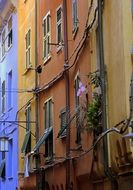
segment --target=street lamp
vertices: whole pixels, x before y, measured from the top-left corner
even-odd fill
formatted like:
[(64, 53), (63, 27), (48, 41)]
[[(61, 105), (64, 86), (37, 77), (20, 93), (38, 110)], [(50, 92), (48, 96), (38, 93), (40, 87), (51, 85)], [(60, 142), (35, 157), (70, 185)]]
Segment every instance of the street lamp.
[(4, 134), (0, 135), (0, 152), (8, 152), (8, 147), (9, 143), (8, 139), (9, 140), (7, 136), (3, 133)]

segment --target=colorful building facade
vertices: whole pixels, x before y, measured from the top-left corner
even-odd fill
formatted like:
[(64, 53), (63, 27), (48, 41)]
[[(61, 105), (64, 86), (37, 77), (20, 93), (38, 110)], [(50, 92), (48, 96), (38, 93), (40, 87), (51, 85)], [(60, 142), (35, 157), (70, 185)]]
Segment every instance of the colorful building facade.
[(28, 190), (66, 190), (84, 190), (88, 189), (103, 190), (128, 190), (132, 189), (133, 177), (132, 134), (133, 122), (132, 124), (133, 81), (132, 67), (133, 57), (132, 37), (133, 15), (133, 1), (117, 0), (86, 0), (82, 1), (74, 0), (57, 0), (53, 1), (43, 0), (11, 0), (13, 1), (2, 0), (0, 3), (0, 136), (5, 135), (8, 139), (9, 148), (7, 152), (0, 152), (0, 189), (5, 190), (11, 189)]
[(35, 136), (36, 127), (35, 114), (35, 98), (36, 98), (34, 94), (35, 88), (35, 1), (33, 0), (32, 1), (26, 0), (25, 1), (21, 0), (18, 3), (18, 39), (19, 43), (18, 52), (18, 70), (19, 74), (18, 79), (18, 89), (20, 89), (20, 92), (18, 96), (18, 102), (19, 100), (18, 109), (18, 113), (17, 115), (20, 126), (18, 127), (19, 129), (19, 137), (18, 135), (19, 141), (19, 155), (18, 159), (19, 165), (18, 173), (19, 181), (19, 188), (22, 189), (28, 189), (32, 187), (33, 186), (35, 190), (35, 185), (32, 181), (28, 182), (28, 180), (32, 175), (34, 168), (32, 165), (33, 160), (30, 157), (30, 153), (32, 149), (32, 148), (36, 141)]
[[(38, 23), (37, 27), (38, 45), (37, 44), (38, 49), (37, 53), (38, 57), (38, 66), (42, 65), (42, 73), (38, 77), (38, 91), (37, 91), (39, 98), (39, 132), (40, 138), (39, 140), (33, 149), (33, 153), (39, 151), (40, 161), (38, 169), (40, 169), (38, 182), (40, 189), (68, 189), (70, 188), (75, 189), (79, 188), (84, 189), (90, 188), (91, 184), (88, 180), (91, 171), (92, 153), (88, 154), (90, 155), (80, 156), (83, 151), (90, 147), (93, 137), (92, 135), (85, 130), (82, 121), (85, 116), (83, 110), (87, 108), (87, 103), (91, 97), (91, 89), (88, 85), (87, 73), (88, 75), (91, 69), (90, 56), (90, 50), (87, 35), (88, 11), (91, 2), (85, 1), (80, 2), (76, 1), (64, 1), (60, 0), (52, 2), (46, 0), (37, 2), (38, 12)], [(78, 95), (79, 89), (83, 85), (85, 89), (81, 96)], [(74, 157), (82, 157), (75, 160)]]
[(0, 133), (1, 135), (5, 134), (8, 138), (9, 145), (8, 152), (1, 152), (0, 155), (0, 189), (6, 190), (7, 189), (17, 189), (18, 185), (18, 174), (17, 176), (18, 168), (18, 128), (16, 118), (18, 107), (18, 83), (16, 79), (18, 78), (18, 70), (17, 72), (18, 64), (18, 57), (17, 53), (18, 45), (18, 24), (17, 8), (12, 2), (8, 1), (0, 1), (0, 16), (1, 14), (0, 21), (0, 96), (1, 94), (0, 101)]

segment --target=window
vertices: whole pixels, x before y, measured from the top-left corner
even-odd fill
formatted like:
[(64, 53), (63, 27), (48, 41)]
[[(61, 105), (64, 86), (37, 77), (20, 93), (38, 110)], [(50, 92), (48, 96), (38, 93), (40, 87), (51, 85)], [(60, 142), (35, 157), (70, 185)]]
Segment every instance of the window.
[(6, 101), (5, 96), (5, 81), (3, 81), (2, 84), (2, 113), (6, 112), (5, 111), (5, 99)]
[(80, 111), (77, 111), (78, 110), (79, 110), (80, 103), (79, 98), (79, 96), (77, 96), (77, 92), (79, 88), (79, 85), (80, 79), (78, 75), (75, 79), (75, 107), (77, 113), (76, 114), (76, 127), (77, 131), (76, 134), (77, 132), (76, 137), (77, 135), (76, 143), (79, 144), (80, 144), (81, 140), (80, 125), (79, 121)]
[[(30, 124), (31, 118), (31, 108), (29, 104), (26, 108), (25, 112), (26, 118), (26, 131), (28, 134), (31, 130), (31, 122)], [(30, 135), (26, 149), (26, 153), (30, 152), (31, 150), (31, 137)]]
[(78, 25), (78, 21), (77, 8), (77, 0), (72, 0), (72, 12), (73, 26), (73, 31), (74, 33), (77, 29)]
[(53, 155), (53, 132), (51, 133), (50, 134), (46, 141), (45, 142), (45, 157), (47, 157), (51, 158)]
[(68, 112), (66, 108), (65, 108), (61, 110), (60, 115), (61, 123), (61, 127), (57, 137), (65, 137), (66, 135), (67, 121), (67, 116)]
[(30, 131), (31, 129), (31, 122), (30, 124), (31, 118), (31, 109), (30, 105), (28, 105), (25, 110), (26, 120), (26, 131)]
[(31, 30), (29, 29), (27, 33), (25, 38), (26, 48), (26, 69), (28, 69), (31, 65)]
[(62, 9), (60, 6), (57, 10), (56, 15), (56, 22), (57, 20), (56, 26), (57, 38), (56, 36), (57, 40), (57, 45), (58, 43), (57, 48), (60, 49), (61, 48), (62, 38)]
[(46, 62), (50, 57), (50, 45), (49, 44), (51, 39), (50, 38), (50, 14), (49, 13), (44, 17), (43, 22), (43, 54), (44, 62)]
[(9, 146), (8, 159), (8, 164), (9, 166), (8, 169), (9, 167), (8, 172), (8, 176), (11, 177), (12, 177), (13, 167), (13, 143), (11, 138), (9, 141)]
[(2, 33), (2, 59), (5, 55), (5, 36), (6, 38), (5, 33), (5, 29)]
[(8, 22), (8, 48), (10, 48), (12, 44), (12, 17), (11, 17)]
[(30, 105), (28, 105), (25, 110), (26, 122), (26, 132), (23, 144), (21, 150), (22, 153), (27, 153), (31, 151), (31, 126), (30, 122), (31, 120), (31, 109)]
[(8, 108), (9, 110), (12, 106), (12, 91), (11, 93), (12, 87), (12, 72), (11, 70), (8, 74)]
[[(49, 100), (45, 102), (44, 106), (45, 114), (45, 127), (46, 131), (50, 129), (49, 128), (53, 127), (53, 122), (52, 107), (52, 99), (49, 99)], [(52, 157), (53, 153), (53, 132), (52, 130), (45, 142), (45, 157)]]
[(50, 128), (48, 127), (52, 127), (53, 123), (52, 114), (52, 99), (49, 99), (49, 100), (45, 102), (44, 106), (45, 118), (45, 129)]

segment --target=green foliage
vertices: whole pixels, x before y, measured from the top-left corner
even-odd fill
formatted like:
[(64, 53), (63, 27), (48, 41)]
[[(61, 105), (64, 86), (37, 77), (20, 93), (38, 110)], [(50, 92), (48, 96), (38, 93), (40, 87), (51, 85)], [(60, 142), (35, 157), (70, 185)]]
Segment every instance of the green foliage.
[[(99, 134), (99, 129), (101, 129), (101, 121), (102, 117), (101, 100), (101, 94), (100, 94), (96, 92), (94, 94), (93, 92), (93, 97), (91, 102), (89, 103), (87, 111), (87, 119), (88, 129), (91, 130), (92, 130), (98, 134)], [(101, 79), (99, 75), (99, 73), (100, 72), (96, 71), (92, 73), (89, 73), (88, 77), (89, 81), (89, 84), (93, 86), (95, 90), (96, 89), (100, 87), (101, 87)]]
[(97, 130), (97, 127), (100, 126), (101, 120), (101, 114), (102, 116), (101, 111), (101, 95), (100, 95), (97, 93), (95, 93), (93, 98), (91, 102), (89, 103), (87, 113), (87, 121), (89, 129), (93, 130)]
[(89, 82), (89, 84), (94, 86), (94, 88), (99, 88), (97, 87), (101, 86), (101, 79), (99, 75), (99, 72), (97, 71), (93, 72), (90, 72), (88, 76)]

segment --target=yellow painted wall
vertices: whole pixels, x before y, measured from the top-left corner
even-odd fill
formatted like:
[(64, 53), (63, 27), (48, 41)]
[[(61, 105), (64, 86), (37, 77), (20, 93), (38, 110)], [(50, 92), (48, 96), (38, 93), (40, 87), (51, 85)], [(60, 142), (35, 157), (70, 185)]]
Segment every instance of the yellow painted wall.
[[(127, 1), (123, 0), (122, 1), (116, 0), (104, 0), (103, 17), (103, 29), (104, 51), (104, 61), (106, 66), (107, 72), (107, 106), (106, 104), (107, 112), (107, 119), (108, 123), (107, 128), (113, 127), (118, 123), (124, 119), (128, 119), (130, 111), (129, 103), (130, 83), (132, 69), (131, 53), (131, 49), (133, 42), (133, 29), (132, 31), (133, 24), (131, 12), (131, 1)], [(108, 143), (109, 165), (118, 171), (120, 170), (116, 169), (117, 164), (118, 150), (116, 144), (117, 140), (120, 144), (123, 155), (124, 153), (124, 149), (122, 144), (122, 139), (120, 135), (112, 133), (108, 137)], [(96, 29), (98, 24), (96, 19), (95, 23), (92, 30), (89, 34), (90, 43), (91, 59), (91, 68), (94, 72), (97, 68), (96, 64), (97, 60), (96, 45)], [(129, 140), (126, 140), (127, 150), (128, 154), (132, 148), (130, 144)], [(91, 14), (92, 16), (95, 10)], [(99, 156), (102, 157), (102, 155)]]
[[(128, 118), (129, 114), (129, 97), (130, 83), (132, 68), (131, 56), (132, 38), (132, 28), (131, 5), (131, 1), (125, 1), (113, 0), (109, 1), (105, 0), (104, 2), (103, 21), (104, 43), (104, 50), (105, 64), (107, 68), (107, 105), (108, 123), (108, 127), (111, 128), (122, 120)], [(109, 145), (110, 164), (112, 163), (116, 165), (116, 157), (118, 157), (118, 151), (116, 145), (117, 139), (121, 144), (122, 138), (117, 135), (113, 133), (113, 134), (109, 135), (110, 144)], [(129, 150), (129, 141), (127, 141), (127, 146)], [(121, 153), (123, 154), (123, 148)]]
[[(35, 71), (33, 70), (26, 70), (25, 67), (25, 36), (28, 30), (31, 29), (31, 60), (32, 68), (35, 68), (35, 1), (33, 0), (19, 0), (18, 5), (18, 43), (19, 47), (18, 52), (18, 79), (18, 87), (19, 89), (30, 90), (35, 88)], [(18, 102), (19, 100), (19, 109), (21, 109), (18, 114), (18, 119), (22, 121), (25, 121), (25, 106), (22, 110), (21, 108), (33, 97), (33, 93), (23, 92), (25, 93), (19, 93)], [(24, 170), (24, 161), (23, 156), (21, 152), (21, 148), (24, 140), (25, 133), (25, 129), (19, 127), (19, 172), (23, 172)], [(33, 98), (31, 102), (31, 120), (35, 122), (35, 98)], [(35, 132), (35, 124), (31, 124), (31, 129), (34, 134)], [(32, 148), (35, 143), (35, 139), (32, 135)], [(27, 125), (23, 124), (21, 125), (25, 126)]]

